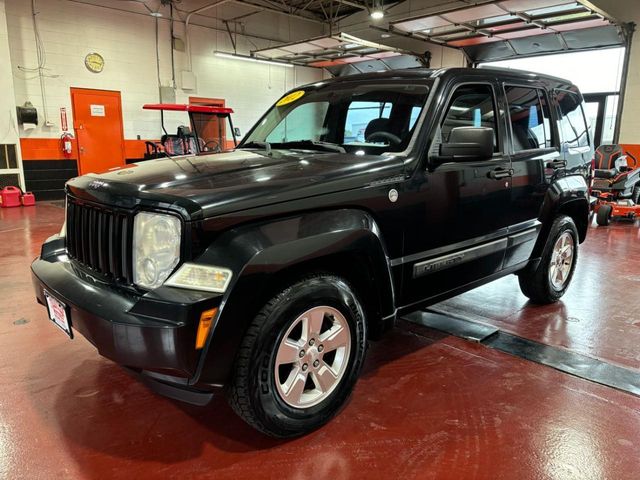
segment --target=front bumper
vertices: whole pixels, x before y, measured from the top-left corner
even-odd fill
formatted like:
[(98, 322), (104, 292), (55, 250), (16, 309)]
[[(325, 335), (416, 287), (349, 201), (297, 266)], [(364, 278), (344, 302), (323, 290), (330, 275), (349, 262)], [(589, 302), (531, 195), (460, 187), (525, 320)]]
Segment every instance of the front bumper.
[(32, 280), (38, 302), (46, 306), (44, 290), (68, 305), (72, 330), (80, 333), (96, 347), (101, 355), (115, 362), (143, 373), (148, 371), (175, 377), (188, 389), (189, 379), (194, 375), (200, 352), (195, 347), (197, 325), (202, 311), (218, 306), (221, 299), (220, 294), (164, 287), (142, 294), (125, 291), (110, 284), (101, 282), (83, 270), (67, 257), (63, 238), (55, 236), (47, 240), (42, 248), (41, 256), (32, 263)]

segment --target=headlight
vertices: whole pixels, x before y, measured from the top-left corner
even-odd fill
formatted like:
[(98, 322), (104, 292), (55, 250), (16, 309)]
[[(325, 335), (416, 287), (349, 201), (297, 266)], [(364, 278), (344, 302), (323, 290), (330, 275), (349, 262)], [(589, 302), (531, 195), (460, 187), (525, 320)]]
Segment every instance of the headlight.
[(179, 262), (181, 237), (181, 224), (179, 219), (171, 215), (142, 212), (135, 215), (133, 234), (133, 275), (135, 284), (145, 288), (155, 288), (161, 286)]
[(196, 290), (210, 291), (220, 293), (224, 293), (231, 279), (232, 273), (230, 270), (221, 267), (202, 265), (191, 263), (184, 263), (178, 270), (164, 285)]

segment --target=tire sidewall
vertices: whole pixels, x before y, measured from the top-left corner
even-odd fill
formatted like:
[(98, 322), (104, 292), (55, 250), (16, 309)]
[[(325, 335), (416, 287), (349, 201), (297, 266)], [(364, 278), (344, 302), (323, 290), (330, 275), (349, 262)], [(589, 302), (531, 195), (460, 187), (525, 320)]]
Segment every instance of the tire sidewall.
[(599, 226), (605, 226), (609, 225), (612, 215), (613, 208), (610, 205), (606, 204), (599, 207), (596, 219)]
[[(349, 285), (339, 278), (330, 276), (319, 276), (304, 282), (300, 282), (285, 290), (280, 296), (264, 321), (252, 353), (251, 370), (249, 378), (249, 389), (251, 393), (251, 400), (263, 420), (271, 424), (271, 428), (302, 433), (313, 429), (325, 423), (338, 412), (349, 395), (358, 376), (364, 359), (366, 334), (363, 310)], [(347, 367), (339, 384), (331, 394), (319, 404), (303, 409), (294, 408), (283, 401), (276, 387), (275, 368), (275, 360), (277, 349), (288, 328), (302, 313), (316, 306), (327, 306), (335, 308), (342, 313), (351, 331), (351, 345)]]
[[(566, 216), (561, 216), (554, 223), (551, 230), (548, 241), (543, 252), (544, 276), (546, 288), (550, 297), (556, 300), (563, 296), (570, 285), (577, 265), (578, 257), (578, 251), (579, 239), (577, 229), (572, 219)], [(549, 272), (551, 265), (551, 260), (554, 247), (559, 237), (566, 232), (569, 232), (573, 240), (573, 256), (572, 263), (568, 278), (561, 290), (558, 290), (553, 286), (549, 277)]]

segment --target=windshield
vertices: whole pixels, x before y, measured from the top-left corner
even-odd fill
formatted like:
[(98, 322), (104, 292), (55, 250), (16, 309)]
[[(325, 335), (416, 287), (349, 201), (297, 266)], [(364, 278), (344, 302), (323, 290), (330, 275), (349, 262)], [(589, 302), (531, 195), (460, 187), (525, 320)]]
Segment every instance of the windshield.
[(369, 154), (403, 151), (408, 145), (426, 100), (429, 88), (426, 84), (409, 84), (389, 83), (361, 84), (355, 87), (350, 81), (342, 85), (331, 85), (319, 89), (297, 90), (280, 99), (254, 128), (240, 146), (240, 148), (281, 148), (355, 152)]

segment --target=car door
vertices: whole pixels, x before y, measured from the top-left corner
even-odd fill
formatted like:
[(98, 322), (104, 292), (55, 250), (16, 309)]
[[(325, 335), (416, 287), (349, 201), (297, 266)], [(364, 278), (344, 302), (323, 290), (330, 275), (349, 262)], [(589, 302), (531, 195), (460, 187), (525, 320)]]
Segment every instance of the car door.
[(541, 85), (505, 83), (503, 89), (508, 125), (508, 142), (513, 173), (510, 206), (508, 214), (510, 239), (504, 264), (505, 268), (512, 267), (528, 259), (534, 246), (541, 224), (538, 219), (549, 184), (558, 173), (564, 169), (565, 162), (560, 151), (557, 133), (553, 127), (549, 97), (546, 91)]
[[(510, 195), (510, 160), (504, 149), (505, 124), (496, 100), (496, 84), (493, 80), (481, 81), (461, 78), (448, 91), (447, 100), (443, 103), (425, 164), (414, 176), (408, 192), (411, 196), (411, 221), (406, 226), (404, 257), (402, 300), (404, 305), (413, 305), (451, 294), (458, 288), (477, 282), (500, 271), (506, 246)], [(488, 160), (467, 162), (453, 161), (438, 163), (437, 158), (441, 143), (446, 143), (453, 127), (488, 127), (494, 130), (494, 156)]]

